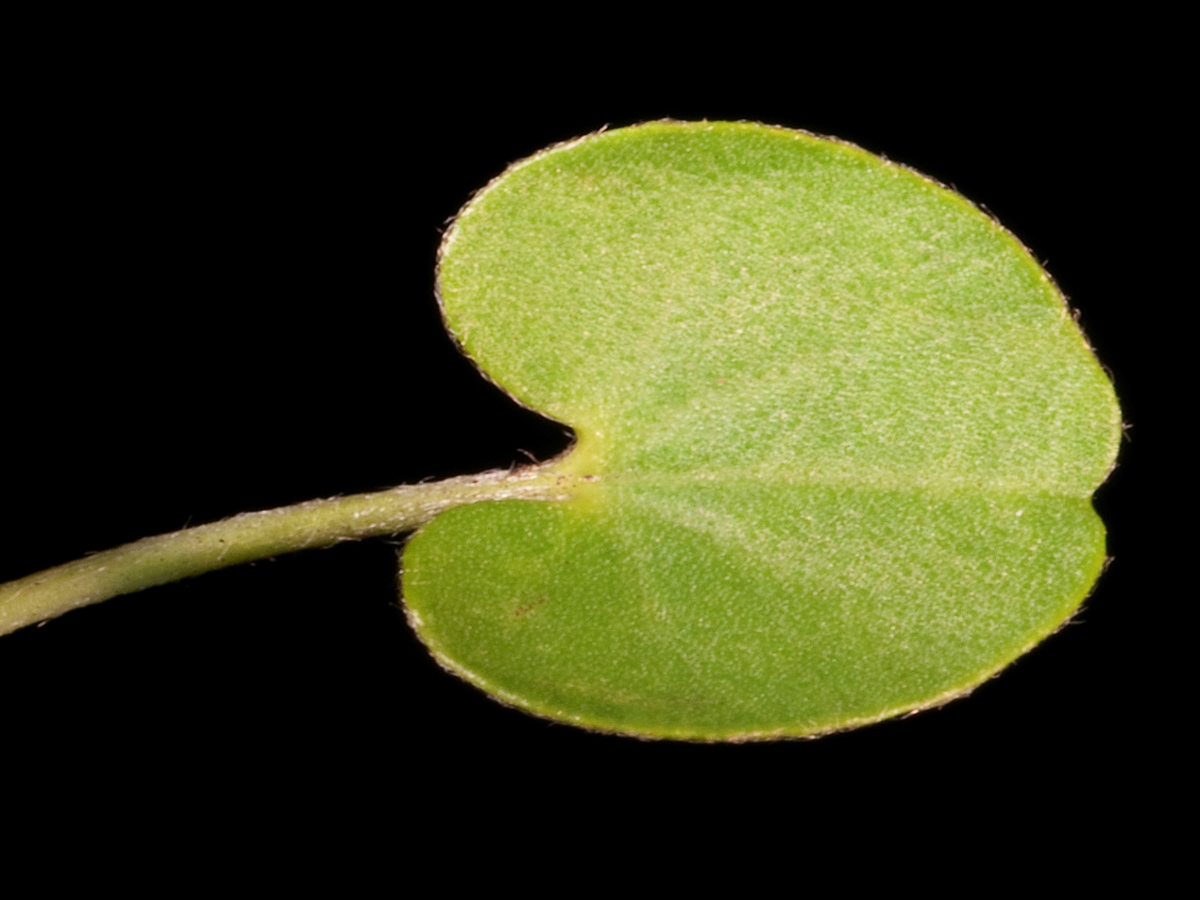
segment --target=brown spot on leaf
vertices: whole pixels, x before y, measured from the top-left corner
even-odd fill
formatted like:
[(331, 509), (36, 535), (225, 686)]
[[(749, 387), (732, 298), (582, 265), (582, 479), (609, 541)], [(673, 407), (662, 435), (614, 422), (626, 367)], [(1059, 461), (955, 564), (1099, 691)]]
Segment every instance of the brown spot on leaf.
[(521, 618), (527, 615), (548, 601), (548, 596), (544, 595), (522, 604), (515, 609), (511, 614), (514, 618)]

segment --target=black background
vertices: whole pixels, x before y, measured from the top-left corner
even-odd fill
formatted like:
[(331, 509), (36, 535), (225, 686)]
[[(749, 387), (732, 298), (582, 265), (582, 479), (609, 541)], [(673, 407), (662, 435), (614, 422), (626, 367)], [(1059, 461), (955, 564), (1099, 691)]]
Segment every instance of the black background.
[(481, 378), (444, 335), (434, 300), (433, 265), (442, 227), (472, 193), (514, 160), (580, 133), (664, 117), (755, 120), (839, 136), (950, 184), (991, 211), (1043, 260), (1081, 314), (1081, 324), (1114, 378), (1130, 430), (1117, 470), (1097, 496), (1115, 560), (1077, 619), (998, 678), (944, 709), (821, 740), (731, 747), (645, 742), (578, 731), (506, 709), (437, 668), (406, 626), (395, 592), (397, 542), (374, 541), (272, 560), (107, 602), (0, 640), (0, 682), (6, 687), (6, 770), (75, 786), (103, 783), (165, 796), (258, 798), (302, 806), (316, 797), (402, 798), (424, 784), (478, 799), (506, 789), (569, 803), (653, 805), (664, 796), (799, 807), (832, 792), (907, 806), (934, 795), (1028, 805), (1047, 795), (1096, 802), (1151, 795), (1173, 744), (1162, 713), (1176, 673), (1165, 645), (1175, 614), (1156, 519), (1163, 396), (1157, 368), (1179, 298), (1168, 281), (1173, 238), (1156, 222), (1177, 199), (1162, 172), (1174, 144), (1163, 110), (1170, 74), (1131, 76), (1109, 51), (1082, 54), (1053, 73), (967, 61), (968, 77), (950, 77), (945, 61), (896, 58), (869, 71), (775, 59), (733, 71), (699, 58), (649, 70), (611, 47), (608, 66), (630, 76), (627, 89), (588, 75), (592, 52), (522, 53), (465, 69), (451, 52), (435, 66), (377, 46), (262, 53), (262, 35), (251, 46), (161, 47), (130, 55), (100, 53), (60, 71), (61, 55), (32, 70), (10, 133), (22, 161), (12, 170), (17, 228), (4, 321), (2, 581), (140, 537), (255, 509), (516, 464), (565, 449), (563, 429), (515, 406)]

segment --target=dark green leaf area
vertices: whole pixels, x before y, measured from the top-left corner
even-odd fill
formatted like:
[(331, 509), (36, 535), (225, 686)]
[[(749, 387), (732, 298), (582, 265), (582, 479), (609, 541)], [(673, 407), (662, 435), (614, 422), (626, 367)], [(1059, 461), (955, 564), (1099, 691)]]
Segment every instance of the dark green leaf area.
[(454, 509), (413, 537), (406, 552), (402, 587), (414, 626), (442, 664), (505, 701), (539, 714), (604, 730), (674, 738), (727, 739), (816, 734), (943, 702), (982, 681), (1053, 631), (1084, 597), (1103, 563), (1103, 528), (1087, 501), (1055, 495), (791, 485), (754, 480), (702, 484), (632, 479), (600, 486), (579, 500), (552, 504), (513, 502)]

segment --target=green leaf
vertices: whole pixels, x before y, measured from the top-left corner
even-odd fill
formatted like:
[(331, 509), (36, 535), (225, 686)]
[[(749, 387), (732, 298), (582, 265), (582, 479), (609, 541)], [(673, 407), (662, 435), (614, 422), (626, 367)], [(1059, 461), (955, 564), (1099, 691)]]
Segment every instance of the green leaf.
[(1049, 635), (1083, 600), (1104, 564), (1104, 531), (1089, 498), (1113, 465), (1122, 424), (1115, 396), (1053, 283), (1015, 238), (961, 197), (917, 174), (844, 144), (756, 124), (661, 122), (595, 135), (550, 149), (513, 166), (465, 207), (443, 245), (439, 284), (446, 320), (470, 356), (515, 398), (574, 427), (578, 443), (550, 469), (561, 474), (569, 500), (491, 502), (445, 512), (413, 537), (403, 558), (403, 592), (414, 626), (441, 663), (504, 701), (538, 714), (603, 730), (674, 738), (735, 739), (822, 733), (934, 705), (967, 691)]

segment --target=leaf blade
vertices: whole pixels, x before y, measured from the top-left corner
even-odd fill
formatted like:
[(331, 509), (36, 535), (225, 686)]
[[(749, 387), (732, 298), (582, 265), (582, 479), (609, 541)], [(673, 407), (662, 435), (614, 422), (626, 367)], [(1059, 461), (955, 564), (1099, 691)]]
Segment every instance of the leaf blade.
[(725, 739), (821, 733), (941, 702), (976, 685), (1054, 630), (1084, 598), (1104, 563), (1104, 533), (1088, 498), (1111, 468), (1120, 434), (1120, 414), (1112, 389), (1050, 279), (1016, 239), (954, 192), (853, 147), (800, 133), (741, 123), (653, 123), (564, 144), (514, 166), (467, 205), (446, 240), (439, 272), (444, 313), (469, 354), (517, 398), (574, 426), (579, 443), (554, 469), (597, 479), (571, 501), (546, 507), (496, 505), (453, 511), (414, 536), (405, 554), (404, 593), (418, 631), (443, 663), (506, 701), (541, 714), (615, 731), (666, 737)]

